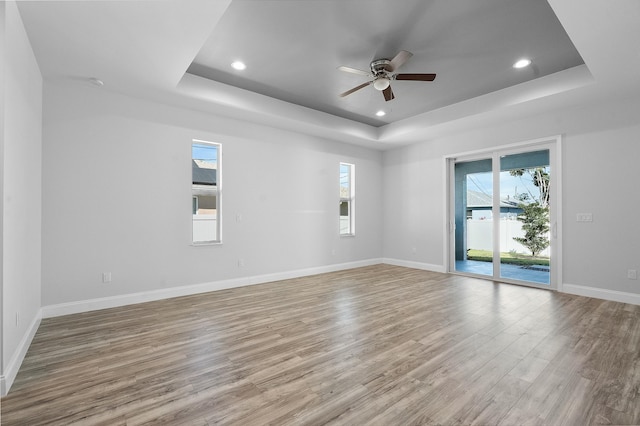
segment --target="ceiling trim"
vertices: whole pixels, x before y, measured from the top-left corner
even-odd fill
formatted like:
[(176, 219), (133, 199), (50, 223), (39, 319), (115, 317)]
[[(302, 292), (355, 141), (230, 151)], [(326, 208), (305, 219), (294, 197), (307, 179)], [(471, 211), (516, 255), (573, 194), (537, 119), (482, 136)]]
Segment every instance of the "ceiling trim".
[(297, 105), (191, 74), (186, 73), (176, 88), (183, 95), (201, 101), (206, 101), (204, 107), (210, 109), (205, 105), (226, 107), (225, 115), (234, 118), (256, 122), (274, 127), (355, 144), (363, 145), (374, 148), (379, 144), (378, 128)]
[(238, 119), (256, 122), (274, 127), (365, 146), (376, 149), (386, 149), (392, 146), (417, 142), (437, 133), (441, 126), (473, 116), (490, 112), (498, 112), (517, 105), (559, 94), (590, 85), (595, 81), (585, 64), (573, 68), (507, 88), (380, 127), (371, 126), (300, 106), (187, 73), (176, 87), (182, 95), (205, 102), (201, 106), (210, 109), (216, 106), (225, 108), (225, 115)]

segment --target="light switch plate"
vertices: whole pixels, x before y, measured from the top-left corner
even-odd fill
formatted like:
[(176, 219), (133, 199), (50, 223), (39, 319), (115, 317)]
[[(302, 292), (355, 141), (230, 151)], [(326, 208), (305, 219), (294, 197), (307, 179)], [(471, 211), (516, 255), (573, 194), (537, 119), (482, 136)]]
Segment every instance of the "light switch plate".
[(579, 222), (591, 222), (593, 221), (593, 217), (592, 213), (578, 213), (576, 217), (576, 221)]

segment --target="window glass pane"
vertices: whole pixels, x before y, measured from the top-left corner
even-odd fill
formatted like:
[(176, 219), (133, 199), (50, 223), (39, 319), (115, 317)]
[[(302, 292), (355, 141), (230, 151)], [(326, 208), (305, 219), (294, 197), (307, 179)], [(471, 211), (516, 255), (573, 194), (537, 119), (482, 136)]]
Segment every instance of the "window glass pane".
[(194, 143), (192, 147), (192, 170), (193, 184), (208, 186), (213, 188), (216, 186), (217, 168), (217, 155), (218, 147), (214, 145), (207, 145), (199, 143)]
[(217, 210), (216, 209), (216, 195), (204, 194), (197, 197), (198, 201), (197, 209), (195, 214), (200, 215), (215, 215)]
[(340, 225), (340, 235), (352, 235), (354, 232), (354, 217), (353, 213), (354, 207), (354, 189), (353, 176), (354, 164), (340, 163), (339, 179), (340, 185), (339, 189), (340, 203), (339, 211)]
[(342, 199), (350, 197), (350, 168), (348, 164), (340, 163), (340, 198)]
[(493, 276), (493, 270), (493, 188), (492, 159), (483, 159), (469, 162), (456, 162), (455, 168), (455, 270), (469, 273)]
[(219, 144), (201, 143), (192, 143), (192, 212), (193, 216), (192, 229), (192, 242), (197, 243), (216, 242), (220, 240), (219, 233), (219, 174), (220, 170), (219, 151)]
[(550, 180), (549, 150), (543, 150), (502, 156), (500, 160), (500, 186), (501, 190), (500, 229), (500, 277), (534, 282), (542, 284), (550, 284), (550, 208), (549, 204)]
[(350, 224), (350, 220), (349, 201), (340, 201), (340, 234), (351, 234)]

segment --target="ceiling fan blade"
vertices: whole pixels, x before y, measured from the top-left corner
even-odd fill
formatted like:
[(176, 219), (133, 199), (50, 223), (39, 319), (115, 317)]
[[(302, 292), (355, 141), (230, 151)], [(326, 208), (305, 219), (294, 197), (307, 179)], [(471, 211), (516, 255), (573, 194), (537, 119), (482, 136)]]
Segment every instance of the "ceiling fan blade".
[(340, 94), (340, 95), (338, 96), (343, 97), (347, 96), (354, 92), (363, 88), (371, 84), (372, 82), (370, 81), (365, 83), (364, 83), (349, 90)]
[(394, 99), (395, 97), (391, 88), (391, 86), (389, 86), (381, 92), (383, 93), (386, 102)]
[(403, 80), (424, 81), (432, 81), (436, 78), (436, 74), (397, 74), (393, 77), (397, 80)]
[(390, 62), (385, 68), (387, 71), (392, 72), (397, 69), (405, 63), (405, 62), (414, 55), (410, 52), (403, 50), (401, 50)]
[(373, 75), (370, 72), (353, 68), (344, 66), (340, 66), (339, 68), (338, 66), (338, 70), (355, 74), (366, 76), (368, 77)]

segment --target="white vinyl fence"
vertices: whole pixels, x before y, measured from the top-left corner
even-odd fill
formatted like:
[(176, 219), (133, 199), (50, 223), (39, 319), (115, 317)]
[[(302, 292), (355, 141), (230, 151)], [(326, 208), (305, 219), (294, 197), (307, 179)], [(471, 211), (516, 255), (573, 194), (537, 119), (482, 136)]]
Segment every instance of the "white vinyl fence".
[(215, 215), (193, 215), (193, 226), (192, 230), (193, 234), (193, 242), (202, 242), (213, 241), (217, 240), (217, 223)]
[[(467, 248), (479, 250), (493, 250), (493, 219), (467, 219)], [(526, 247), (512, 239), (515, 237), (523, 237), (524, 233), (521, 221), (510, 219), (500, 219), (500, 252), (508, 252), (513, 251), (524, 254), (530, 255), (531, 253)], [(539, 254), (548, 257), (549, 255), (549, 247)]]

